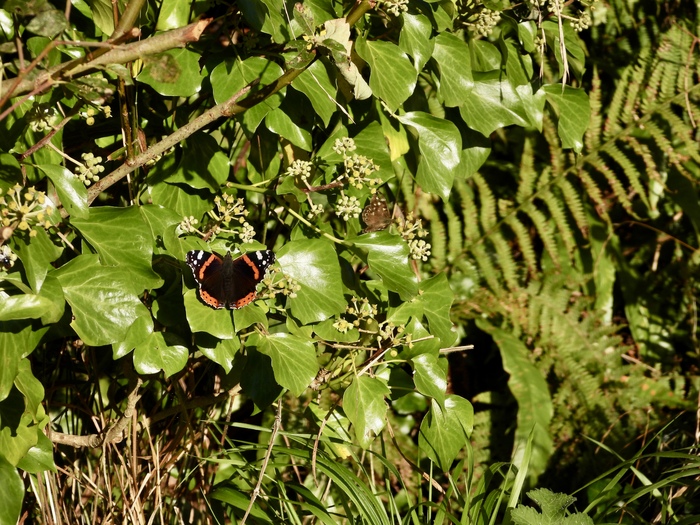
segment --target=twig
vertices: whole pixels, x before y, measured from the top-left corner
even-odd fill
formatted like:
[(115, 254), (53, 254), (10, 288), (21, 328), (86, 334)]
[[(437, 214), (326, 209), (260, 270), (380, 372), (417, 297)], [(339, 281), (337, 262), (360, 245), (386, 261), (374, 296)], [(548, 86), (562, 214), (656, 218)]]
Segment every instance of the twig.
[(271, 456), (277, 434), (281, 425), (281, 419), (282, 405), (281, 400), (278, 400), (277, 405), (277, 410), (267, 450), (260, 470), (260, 474), (256, 485), (254, 489), (247, 509), (239, 525), (244, 525), (250, 513), (259, 494), (262, 483), (269, 460)]
[(131, 390), (127, 400), (127, 406), (124, 411), (123, 416), (116, 421), (103, 434), (93, 434), (85, 436), (79, 436), (57, 432), (54, 432), (49, 429), (46, 434), (52, 442), (58, 444), (63, 444), (78, 448), (84, 447), (97, 448), (109, 443), (115, 442), (119, 442), (123, 439), (122, 432), (126, 427), (135, 412), (135, 407), (141, 396), (139, 389), (143, 382), (140, 377), (134, 376), (130, 382)]

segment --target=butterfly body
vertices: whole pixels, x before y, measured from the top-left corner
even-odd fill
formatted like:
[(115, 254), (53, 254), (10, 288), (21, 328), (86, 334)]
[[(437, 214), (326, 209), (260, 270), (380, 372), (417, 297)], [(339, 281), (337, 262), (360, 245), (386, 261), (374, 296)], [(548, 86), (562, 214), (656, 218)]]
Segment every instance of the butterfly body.
[(215, 309), (227, 308), (232, 309), (239, 309), (252, 302), (256, 297), (256, 287), (264, 277), (267, 269), (275, 260), (274, 252), (267, 250), (252, 252), (233, 259), (229, 253), (223, 257), (217, 254), (198, 250), (187, 252), (186, 262), (191, 268), (199, 289), (198, 294), (201, 301), (208, 306)]

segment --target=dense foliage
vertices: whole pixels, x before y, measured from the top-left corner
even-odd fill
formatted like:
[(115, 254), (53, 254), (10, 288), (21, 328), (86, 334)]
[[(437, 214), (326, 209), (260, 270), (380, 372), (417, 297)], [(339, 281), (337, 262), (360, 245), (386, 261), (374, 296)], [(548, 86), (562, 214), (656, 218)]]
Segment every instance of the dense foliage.
[[(697, 284), (700, 207), (698, 12), (692, 2), (571, 0), (360, 1), (306, 0), (71, 2), (7, 0), (0, 8), (0, 294), (0, 525), (26, 519), (50, 523), (159, 522), (351, 523), (541, 523), (541, 513), (560, 522), (698, 520), (697, 456), (686, 449), (700, 440), (691, 415), (698, 402)], [(253, 303), (236, 310), (206, 306), (185, 255), (192, 250), (238, 255), (269, 249), (277, 256)]]

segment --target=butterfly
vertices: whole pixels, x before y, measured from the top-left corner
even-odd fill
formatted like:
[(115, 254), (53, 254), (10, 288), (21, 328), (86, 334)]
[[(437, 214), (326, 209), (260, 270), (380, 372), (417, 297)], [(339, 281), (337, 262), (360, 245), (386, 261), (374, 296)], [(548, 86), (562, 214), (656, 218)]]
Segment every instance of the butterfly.
[(368, 233), (385, 229), (392, 223), (392, 218), (388, 208), (386, 199), (378, 193), (375, 193), (372, 197), (369, 203), (362, 212), (362, 218), (366, 226), (363, 232)]
[(267, 269), (275, 260), (274, 252), (267, 250), (254, 252), (240, 256), (234, 260), (228, 252), (224, 258), (217, 254), (199, 250), (187, 252), (186, 262), (191, 268), (199, 289), (198, 293), (201, 301), (212, 308), (219, 309), (227, 307), (231, 309), (240, 309), (253, 301), (256, 297), (256, 287), (263, 279)]

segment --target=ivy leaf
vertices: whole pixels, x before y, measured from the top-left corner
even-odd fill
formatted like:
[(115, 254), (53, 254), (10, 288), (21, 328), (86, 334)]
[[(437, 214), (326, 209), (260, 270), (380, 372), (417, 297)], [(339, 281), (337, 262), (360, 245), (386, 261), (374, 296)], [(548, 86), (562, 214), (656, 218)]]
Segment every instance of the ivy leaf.
[(581, 153), (583, 146), (583, 136), (589, 125), (591, 112), (588, 94), (582, 89), (567, 87), (563, 90), (560, 84), (543, 86), (547, 100), (551, 104), (558, 116), (558, 132), (563, 148), (571, 148), (577, 153)]
[(460, 108), (461, 116), (470, 127), (488, 137), (492, 132), (505, 126), (514, 125), (523, 127), (532, 126), (541, 129), (541, 114), (537, 110), (545, 101), (533, 96), (532, 89), (529, 84), (515, 87), (500, 71), (493, 71), (486, 73), (474, 73), (474, 86), (471, 95)]
[[(198, 299), (196, 289), (193, 288), (186, 291), (184, 295), (184, 304), (187, 315), (187, 320), (191, 330), (194, 333), (207, 333), (219, 339), (231, 339), (235, 337), (234, 327), (231, 318), (231, 311), (227, 309), (214, 309), (205, 305)], [(249, 305), (245, 308), (254, 308)]]
[[(267, 114), (265, 118), (265, 123), (268, 129), (286, 139), (294, 145), (306, 151), (310, 151), (313, 149), (311, 132), (301, 127), (295, 123), (295, 121), (280, 108), (276, 108)], [(296, 119), (297, 123), (300, 120)]]
[(414, 67), (418, 72), (422, 71), (424, 66), (433, 54), (433, 50), (435, 45), (435, 40), (431, 38), (432, 30), (432, 26), (429, 19), (425, 16), (420, 14), (414, 15), (407, 13), (403, 13), (401, 17), (403, 24), (399, 39), (399, 47), (413, 58)]
[(44, 172), (54, 185), (62, 204), (71, 216), (77, 218), (87, 219), (89, 215), (89, 211), (87, 199), (87, 190), (83, 182), (73, 173), (61, 166), (45, 164), (36, 166), (36, 168)]
[(369, 64), (371, 70), (370, 75), (369, 85), (373, 93), (384, 101), (392, 112), (396, 111), (401, 105), (414, 91), (417, 78), (417, 73), (407, 55), (395, 44), (383, 41), (368, 41), (362, 38), (356, 41), (355, 49), (359, 56)]
[(240, 341), (236, 336), (232, 339), (218, 339), (201, 333), (196, 336), (197, 347), (207, 358), (220, 365), (227, 374), (231, 372), (234, 360), (238, 354), (241, 346)]
[(145, 289), (153, 289), (162, 286), (163, 280), (152, 270), (153, 246), (153, 239), (149, 228), (138, 207), (120, 208), (104, 206), (92, 209), (89, 220), (79, 219), (72, 219), (72, 223), (95, 250), (99, 254), (102, 264), (119, 266), (123, 271), (127, 271), (130, 277), (125, 288), (135, 293), (140, 293)]
[(345, 413), (355, 428), (355, 436), (357, 444), (365, 449), (369, 447), (375, 435), (379, 434), (384, 427), (387, 408), (385, 399), (391, 392), (385, 383), (379, 379), (363, 375), (354, 378), (353, 382), (346, 390), (343, 396), (343, 406)]
[(417, 181), (425, 191), (435, 193), (445, 199), (449, 197), (454, 179), (454, 172), (460, 164), (462, 144), (460, 133), (456, 126), (451, 122), (433, 116), (423, 112), (410, 112), (396, 117), (402, 124), (413, 129), (419, 135), (419, 147), (421, 158), (416, 177)]
[(447, 347), (453, 345), (456, 341), (458, 335), (450, 319), (450, 315), (451, 307), (455, 297), (445, 273), (441, 273), (420, 283), (420, 288), (423, 293), (419, 296), (424, 305), (424, 311), (430, 327), (430, 332), (441, 340), (442, 346)]
[(0, 493), (0, 523), (7, 524), (14, 524), (18, 522), (20, 517), (25, 491), (24, 483), (18, 471), (0, 454), (0, 479), (3, 489)]
[(444, 403), (447, 386), (447, 377), (446, 360), (440, 361), (437, 355), (426, 353), (422, 353), (412, 359), (414, 374), (414, 381), (416, 389), (422, 394), (436, 400), (441, 407), (444, 407)]
[(354, 246), (367, 252), (367, 262), (371, 270), (381, 278), (387, 289), (398, 293), (402, 299), (407, 300), (414, 296), (417, 292), (418, 286), (417, 278), (411, 269), (409, 263), (409, 248), (405, 241), (398, 235), (393, 235), (386, 230), (362, 235), (353, 240)]
[[(280, 66), (273, 61), (258, 57), (252, 57), (242, 61), (238, 60), (223, 62), (214, 68), (211, 74), (210, 79), (215, 100), (217, 104), (225, 102), (243, 88), (259, 78), (259, 84), (253, 87), (247, 96), (276, 81), (284, 72)], [(249, 134), (254, 133), (260, 123), (269, 112), (279, 107), (284, 97), (285, 88), (246, 110), (242, 117), (242, 124)]]
[(449, 471), (454, 460), (460, 451), (466, 444), (473, 429), (474, 410), (470, 402), (456, 395), (450, 395), (445, 398), (444, 411), (436, 400), (432, 401), (430, 410), (424, 417), (421, 423), (418, 439), (419, 448), (445, 472)]
[(67, 302), (71, 305), (74, 318), (71, 325), (81, 339), (88, 345), (99, 346), (111, 344), (122, 340), (126, 335), (133, 321), (141, 315), (150, 315), (145, 307), (134, 293), (130, 291), (133, 285), (133, 276), (129, 270), (122, 267), (101, 266), (97, 255), (80, 255), (57, 270), (55, 274), (62, 286)]
[(334, 80), (332, 79), (325, 62), (320, 59), (314, 62), (292, 82), (292, 87), (302, 93), (310, 100), (315, 112), (323, 122), (325, 126), (328, 126), (332, 117), (339, 105), (336, 101), (337, 91)]
[(277, 256), (279, 263), (285, 274), (294, 279), (301, 287), (295, 298), (288, 298), (287, 302), (292, 314), (304, 324), (321, 321), (339, 313), (345, 311), (346, 303), (343, 293), (342, 282), (338, 257), (333, 247), (328, 241), (320, 239), (304, 239), (287, 243), (278, 251)]
[(187, 363), (188, 351), (184, 345), (178, 343), (172, 335), (167, 341), (165, 332), (152, 332), (147, 340), (136, 346), (133, 356), (134, 366), (137, 372), (144, 375), (153, 374), (163, 371), (166, 377), (170, 377), (183, 369)]
[(287, 333), (275, 333), (261, 338), (256, 347), (259, 352), (270, 357), (276, 382), (283, 387), (289, 389), (294, 396), (300, 396), (312, 382), (319, 370), (314, 346), (311, 341)]
[(48, 329), (47, 326), (38, 331), (29, 322), (19, 321), (0, 322), (0, 361), (3, 365), (0, 369), (0, 401), (5, 400), (14, 386), (14, 382), (19, 372), (19, 368), (23, 357), (32, 352)]
[(435, 39), (435, 46), (433, 57), (437, 63), (440, 71), (439, 93), (443, 98), (447, 107), (458, 107), (469, 97), (474, 84), (472, 77), (470, 51), (465, 41), (451, 33), (441, 33)]
[(28, 294), (19, 294), (3, 298), (0, 304), (0, 321), (4, 321), (24, 319), (37, 319), (43, 317), (53, 306), (53, 302), (49, 299), (40, 295)]
[(192, 96), (200, 89), (204, 75), (200, 70), (199, 62), (200, 54), (187, 48), (174, 49), (152, 56), (144, 57), (145, 66), (136, 78), (140, 82), (149, 85), (158, 93), (165, 96), (188, 97)]
[(49, 271), (53, 269), (51, 263), (60, 257), (62, 250), (54, 244), (44, 229), (36, 229), (36, 236), (32, 238), (28, 238), (21, 236), (16, 236), (15, 246), (15, 250), (23, 264), (28, 282), (34, 291), (39, 292), (41, 289)]
[(183, 153), (181, 162), (177, 169), (166, 179), (169, 184), (182, 183), (192, 188), (203, 189), (215, 194), (221, 191), (221, 187), (227, 180), (230, 170), (230, 162), (215, 139), (209, 135), (200, 133), (192, 136), (183, 144)]

